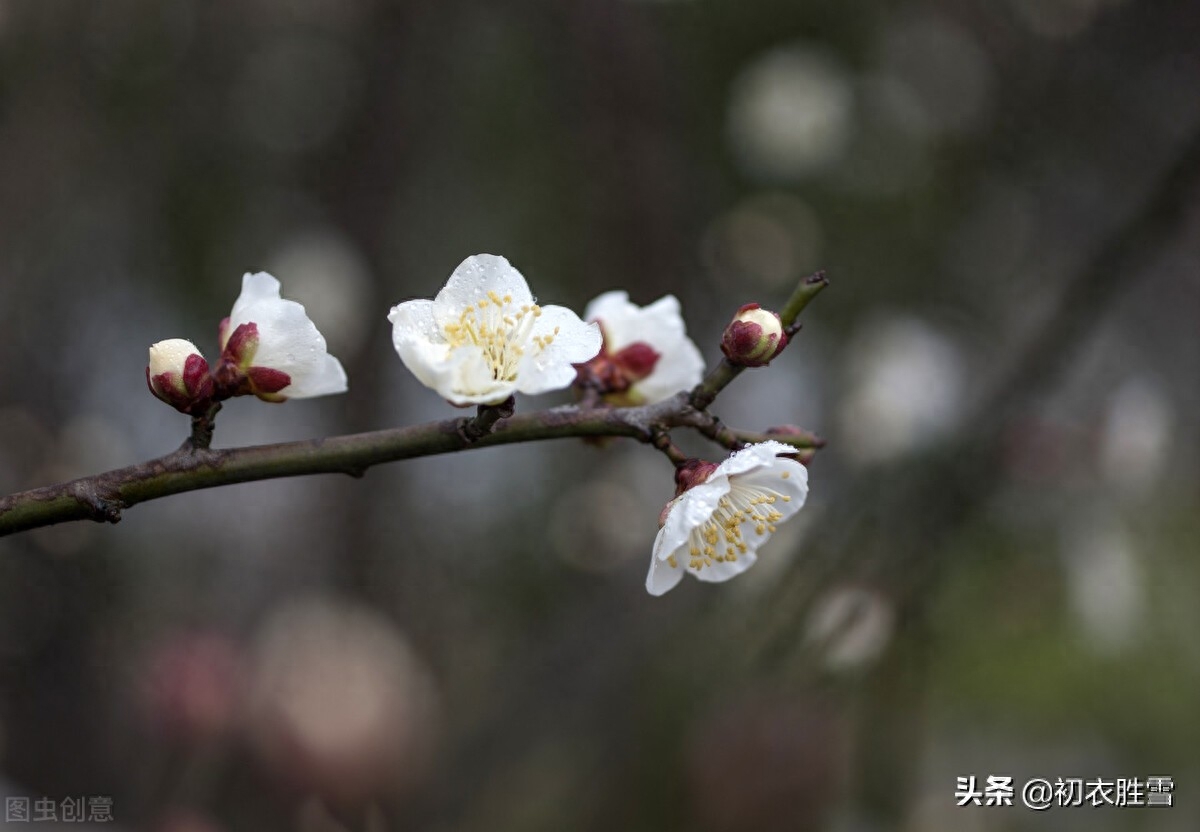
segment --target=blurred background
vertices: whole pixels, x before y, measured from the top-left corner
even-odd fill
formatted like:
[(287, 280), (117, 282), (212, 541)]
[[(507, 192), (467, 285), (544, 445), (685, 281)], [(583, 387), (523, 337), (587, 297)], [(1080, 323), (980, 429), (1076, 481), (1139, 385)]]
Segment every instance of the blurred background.
[[(830, 440), (810, 466), (812, 498), (747, 575), (723, 586), (687, 581), (657, 600), (642, 589), (659, 510), (672, 493), (670, 465), (647, 448), (558, 441), (382, 466), (365, 477), (273, 481), (178, 496), (133, 508), (117, 527), (73, 523), (0, 540), (0, 790), (6, 797), (111, 798), (113, 828), (206, 832), (242, 830), (835, 830), (1195, 830), (1200, 822), (1200, 448), (1197, 441), (1200, 287), (1200, 15), (1193, 0), (934, 0), (882, 3), (853, 0), (528, 0), (524, 2), (343, 0), (0, 0), (0, 489), (5, 493), (144, 460), (177, 448), (189, 425), (145, 391), (146, 346), (165, 337), (187, 337), (211, 355), (244, 271), (271, 270), (307, 309), (349, 371), (349, 395), (274, 406), (240, 399), (221, 412), (215, 444), (229, 446), (368, 430), (454, 415), (408, 375), (392, 350), (386, 312), (397, 301), (433, 295), (464, 256), (485, 251), (510, 257), (543, 301), (581, 308), (600, 291), (625, 287), (640, 304), (674, 292), (710, 364), (724, 323), (741, 303), (780, 304), (801, 275), (826, 268), (833, 284), (805, 313), (803, 333), (770, 369), (743, 374), (713, 407), (726, 421), (751, 429), (798, 423)], [(1174, 778), (1173, 808), (956, 808), (956, 777)]]

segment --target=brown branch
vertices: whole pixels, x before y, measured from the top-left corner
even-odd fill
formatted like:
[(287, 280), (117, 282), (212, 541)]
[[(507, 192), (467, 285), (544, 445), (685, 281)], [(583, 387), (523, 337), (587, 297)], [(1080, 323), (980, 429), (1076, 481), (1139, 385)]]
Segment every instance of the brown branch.
[[(701, 387), (704, 407), (696, 406), (697, 392), (684, 392), (654, 405), (620, 408), (592, 406), (594, 396), (582, 406), (569, 406), (513, 416), (513, 398), (500, 404), (480, 406), (475, 417), (443, 420), (420, 425), (319, 439), (219, 450), (210, 447), (218, 403), (192, 419), (192, 433), (178, 450), (153, 460), (64, 483), (33, 489), (0, 498), (0, 536), (63, 522), (86, 519), (117, 523), (124, 508), (177, 493), (252, 481), (327, 473), (362, 476), (368, 468), (382, 463), (470, 449), (559, 438), (629, 437), (656, 447), (677, 465), (687, 458), (670, 440), (670, 428), (690, 427), (729, 449), (773, 436), (729, 429), (704, 410), (728, 382), (720, 366), (709, 376), (719, 382)], [(781, 314), (787, 326), (826, 283), (822, 273), (803, 280)]]
[(570, 406), (501, 418), (496, 407), (466, 423), (458, 418), (412, 426), (328, 438), (219, 450), (200, 447), (189, 439), (179, 450), (150, 461), (67, 482), (21, 492), (0, 499), (0, 536), (75, 519), (118, 522), (123, 508), (178, 493), (251, 481), (326, 473), (360, 476), (373, 465), (424, 456), (524, 442), (571, 437), (625, 436), (652, 445), (663, 431), (673, 427), (706, 428), (713, 418), (690, 407), (684, 393), (659, 404), (630, 408), (582, 408)]

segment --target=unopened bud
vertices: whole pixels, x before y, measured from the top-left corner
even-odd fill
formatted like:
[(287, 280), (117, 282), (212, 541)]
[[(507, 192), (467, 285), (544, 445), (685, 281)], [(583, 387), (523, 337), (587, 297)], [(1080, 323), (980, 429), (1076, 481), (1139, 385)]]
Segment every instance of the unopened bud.
[(213, 383), (208, 364), (195, 345), (185, 339), (170, 339), (156, 343), (149, 348), (149, 360), (146, 370), (147, 383), (150, 390), (156, 397), (183, 413), (195, 414), (208, 406), (213, 394)]
[(725, 330), (721, 342), (721, 350), (732, 363), (744, 366), (765, 366), (786, 346), (788, 339), (778, 314), (761, 308), (757, 303), (751, 303), (741, 307)]

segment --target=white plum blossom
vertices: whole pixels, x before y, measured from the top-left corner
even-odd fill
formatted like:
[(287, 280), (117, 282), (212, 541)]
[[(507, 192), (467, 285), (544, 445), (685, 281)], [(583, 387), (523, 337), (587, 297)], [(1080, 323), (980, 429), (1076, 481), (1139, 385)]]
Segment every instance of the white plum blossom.
[(795, 448), (782, 443), (770, 441), (747, 446), (718, 465), (705, 464), (709, 469), (703, 479), (670, 502), (654, 546), (645, 588), (656, 597), (675, 587), (686, 570), (702, 581), (722, 582), (742, 573), (757, 561), (756, 551), (776, 530), (777, 525), (787, 520), (804, 506), (809, 488), (806, 466), (782, 454), (795, 454)]
[(604, 339), (603, 354), (592, 363), (602, 363), (604, 367), (581, 368), (581, 375), (588, 369), (605, 371), (601, 387), (611, 394), (609, 399), (621, 404), (653, 404), (664, 400), (699, 383), (704, 371), (704, 361), (700, 351), (687, 335), (678, 300), (670, 294), (642, 308), (632, 303), (626, 291), (611, 291), (600, 295), (587, 306), (584, 318), (600, 323)]
[(327, 351), (326, 341), (299, 303), (281, 298), (279, 280), (264, 272), (244, 274), (242, 292), (235, 302), (229, 317), (222, 322), (220, 336), (223, 360), (237, 368), (246, 377), (250, 392), (263, 399), (276, 402), (289, 398), (306, 398), (345, 392), (347, 388), (347, 377), (341, 363)]
[(600, 350), (602, 339), (597, 324), (587, 324), (566, 307), (537, 305), (523, 276), (503, 257), (483, 253), (466, 259), (457, 267), (435, 299), (410, 300), (391, 309), (394, 347), (407, 368), (422, 382), (454, 405), (499, 404), (514, 393), (537, 394), (568, 387), (576, 377), (574, 364), (588, 361)]

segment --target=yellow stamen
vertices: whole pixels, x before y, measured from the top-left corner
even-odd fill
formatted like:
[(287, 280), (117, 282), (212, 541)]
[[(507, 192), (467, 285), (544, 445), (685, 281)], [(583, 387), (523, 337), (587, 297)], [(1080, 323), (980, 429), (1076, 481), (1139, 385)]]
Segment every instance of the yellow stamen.
[(541, 315), (541, 309), (535, 304), (525, 304), (513, 308), (511, 294), (500, 296), (495, 290), (488, 290), (487, 297), (463, 309), (458, 320), (443, 325), (443, 333), (452, 351), (463, 346), (479, 347), (495, 381), (514, 381), (522, 358), (532, 349), (532, 355), (541, 352), (552, 342), (553, 335), (532, 336), (534, 320)]

